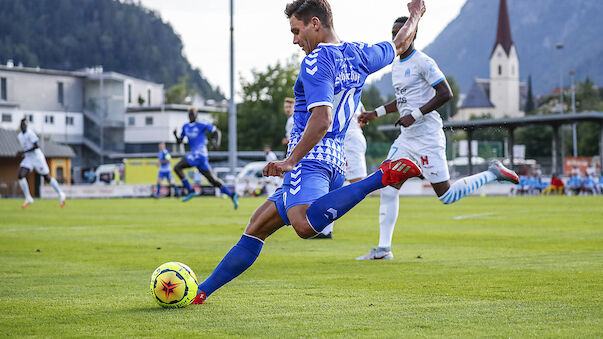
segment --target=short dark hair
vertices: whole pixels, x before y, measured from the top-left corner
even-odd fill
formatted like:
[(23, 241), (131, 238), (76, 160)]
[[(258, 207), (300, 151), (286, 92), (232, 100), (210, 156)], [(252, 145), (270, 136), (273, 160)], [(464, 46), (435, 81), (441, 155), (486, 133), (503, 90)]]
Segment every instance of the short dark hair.
[(399, 17), (394, 21), (394, 25), (398, 23), (399, 23), (403, 25), (404, 25), (409, 18), (410, 17), (404, 16), (400, 17)]
[(197, 113), (197, 108), (193, 107), (189, 107), (191, 108), (188, 108), (187, 112), (190, 113), (198, 114)]
[(301, 20), (306, 24), (310, 21), (312, 17), (317, 17), (326, 28), (333, 28), (333, 21), (331, 7), (327, 0), (296, 0), (288, 4), (287, 4), (284, 12), (288, 19), (289, 18), (294, 15), (296, 19)]
[[(405, 24), (409, 18), (410, 17), (404, 16), (400, 16), (402, 17), (399, 17), (395, 20), (393, 25), (399, 24), (404, 25), (406, 25)], [(418, 32), (418, 27), (417, 29), (417, 34)], [(416, 36), (415, 37), (416, 39)]]

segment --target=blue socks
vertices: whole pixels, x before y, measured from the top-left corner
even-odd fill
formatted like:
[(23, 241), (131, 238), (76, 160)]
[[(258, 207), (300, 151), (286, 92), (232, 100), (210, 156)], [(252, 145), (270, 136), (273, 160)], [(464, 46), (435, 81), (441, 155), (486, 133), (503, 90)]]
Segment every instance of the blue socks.
[(226, 255), (206, 280), (199, 285), (199, 292), (204, 292), (208, 298), (213, 292), (227, 283), (242, 273), (253, 264), (259, 255), (263, 245), (263, 241), (249, 235), (243, 234), (239, 241)]
[(194, 192), (194, 191), (187, 178), (183, 178), (185, 179), (181, 179), (181, 181), (183, 185), (187, 190), (189, 194)]
[(366, 197), (371, 192), (384, 187), (382, 180), (383, 172), (379, 170), (370, 176), (362, 180), (340, 188), (330, 192), (316, 200), (311, 204), (307, 211), (307, 217), (309, 222), (316, 232), (321, 232), (328, 225), (335, 220), (341, 217)]
[(220, 192), (227, 195), (232, 198), (233, 195), (231, 191), (224, 185), (223, 184), (220, 188)]
[(156, 194), (154, 194), (158, 197), (160, 194), (161, 185), (159, 184), (157, 184), (156, 189)]

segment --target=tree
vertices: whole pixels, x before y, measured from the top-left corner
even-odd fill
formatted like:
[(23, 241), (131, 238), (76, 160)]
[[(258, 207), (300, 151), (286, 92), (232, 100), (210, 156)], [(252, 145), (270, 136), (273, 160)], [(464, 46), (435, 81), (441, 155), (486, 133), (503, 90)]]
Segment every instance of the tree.
[(460, 92), (461, 90), (455, 79), (452, 75), (447, 75), (446, 79), (451, 89), (453, 94), (453, 98), (446, 103), (438, 110), (441, 114), (442, 119), (446, 121), (447, 120), (452, 117), (457, 113), (458, 109), (458, 102), (460, 98)]
[[(286, 97), (293, 97), (293, 87), (299, 71), (299, 63), (296, 57), (291, 57), (283, 63), (278, 62), (273, 66), (268, 66), (265, 71), (252, 70), (251, 79), (241, 79), (243, 102), (237, 105), (237, 130), (238, 150), (258, 150), (269, 144), (274, 150), (279, 147), (283, 148), (281, 141), (285, 134), (285, 125), (287, 118), (284, 113), (283, 102)], [(222, 114), (217, 117), (217, 125), (223, 132), (223, 138), (227, 139), (228, 119), (226, 115)], [(223, 143), (222, 149), (226, 149), (227, 144)]]

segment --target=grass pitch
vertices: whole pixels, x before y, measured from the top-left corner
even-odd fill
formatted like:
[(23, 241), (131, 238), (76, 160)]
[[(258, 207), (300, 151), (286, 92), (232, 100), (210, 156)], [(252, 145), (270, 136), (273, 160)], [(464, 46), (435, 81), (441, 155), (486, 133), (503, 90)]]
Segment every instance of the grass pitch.
[(149, 295), (149, 278), (154, 269), (163, 262), (180, 261), (190, 265), (202, 281), (238, 240), (251, 213), (264, 199), (242, 198), (240, 209), (234, 213), (230, 201), (213, 198), (198, 198), (184, 204), (175, 199), (71, 200), (63, 210), (55, 200), (38, 201), (24, 211), (19, 208), (21, 200), (0, 200), (0, 334), (4, 336), (75, 337), (101, 336), (122, 337), (146, 336), (155, 337), (474, 337), (602, 337), (603, 329), (603, 197), (470, 197), (446, 207), (434, 198), (402, 198), (393, 247), (394, 261), (358, 262), (354, 258), (365, 253), (378, 242), (378, 198), (370, 197), (335, 224), (335, 240), (300, 240), (291, 228), (283, 228), (268, 240), (257, 262), (244, 274), (213, 294), (205, 304), (174, 310), (160, 309)]

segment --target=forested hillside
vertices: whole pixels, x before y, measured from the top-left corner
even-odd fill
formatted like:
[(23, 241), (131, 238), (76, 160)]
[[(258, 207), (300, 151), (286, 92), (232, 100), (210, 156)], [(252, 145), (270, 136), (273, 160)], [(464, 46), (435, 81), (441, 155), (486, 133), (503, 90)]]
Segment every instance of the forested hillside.
[(169, 24), (163, 22), (158, 14), (142, 7), (132, 1), (96, 0), (0, 0), (0, 63), (4, 63), (11, 58), (15, 64), (21, 63), (25, 66), (67, 70), (74, 70), (96, 65), (102, 65), (105, 71), (114, 71), (162, 83), (169, 87), (184, 78), (204, 97), (210, 99), (222, 99), (223, 95), (204, 78), (199, 69), (194, 69), (182, 53), (183, 47), (182, 41)]

